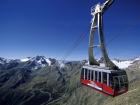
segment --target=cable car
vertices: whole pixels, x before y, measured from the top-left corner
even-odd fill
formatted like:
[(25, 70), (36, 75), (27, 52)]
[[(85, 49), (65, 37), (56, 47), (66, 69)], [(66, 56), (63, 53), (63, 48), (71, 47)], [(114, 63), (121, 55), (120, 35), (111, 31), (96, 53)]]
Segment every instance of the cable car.
[(87, 65), (83, 66), (81, 73), (81, 77), (80, 79), (82, 84), (87, 85), (85, 86), (89, 86), (95, 89), (96, 90), (97, 90), (108, 95), (110, 95), (114, 97), (118, 95), (122, 94), (128, 91), (128, 81), (126, 73), (124, 70), (109, 70), (108, 68), (93, 66), (92, 66)]
[[(113, 97), (124, 93), (128, 91), (128, 80), (126, 72), (124, 70), (120, 70), (109, 58), (107, 52), (104, 39), (103, 28), (103, 15), (106, 10), (110, 7), (113, 2), (113, 0), (106, 0), (105, 3), (101, 4), (100, 3), (95, 6), (91, 8), (91, 14), (93, 17), (90, 31), (89, 44), (89, 63), (88, 65), (84, 65), (81, 71), (81, 77), (80, 79), (81, 83), (87, 86), (89, 86), (103, 93), (113, 96)], [(101, 67), (99, 61), (98, 63), (94, 57), (93, 50), (93, 48), (96, 47), (96, 46), (100, 48), (102, 53), (102, 57), (105, 65), (105, 67)], [(99, 41), (99, 45), (94, 46), (94, 34), (97, 29), (98, 29)]]

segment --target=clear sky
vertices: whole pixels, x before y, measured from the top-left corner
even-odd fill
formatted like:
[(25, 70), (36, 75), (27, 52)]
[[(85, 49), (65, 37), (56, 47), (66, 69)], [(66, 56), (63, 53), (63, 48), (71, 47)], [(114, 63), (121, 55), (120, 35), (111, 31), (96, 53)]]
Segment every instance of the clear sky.
[[(81, 35), (85, 35), (85, 37), (79, 45), (67, 59), (72, 60), (79, 60), (88, 58), (87, 52), (88, 46), (88, 41), (90, 26), (91, 17), (90, 12), (90, 8), (94, 5), (99, 2), (103, 2), (103, 0), (0, 0), (0, 56), (7, 58), (22, 58), (30, 56), (41, 55), (45, 55), (46, 57), (50, 57), (60, 59), (64, 57), (66, 52), (72, 47), (75, 42)], [(116, 0), (112, 6), (104, 15), (104, 25), (105, 37), (110, 58), (129, 58), (137, 56), (140, 56), (140, 0)], [(98, 49), (95, 54), (99, 57)]]

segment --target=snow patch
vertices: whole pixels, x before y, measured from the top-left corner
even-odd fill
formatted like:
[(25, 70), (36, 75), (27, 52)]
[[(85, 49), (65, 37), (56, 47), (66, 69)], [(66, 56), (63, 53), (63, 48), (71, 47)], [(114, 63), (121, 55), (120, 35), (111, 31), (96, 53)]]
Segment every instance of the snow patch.
[(0, 56), (0, 64), (3, 64), (8, 63), (12, 60), (10, 59), (1, 58)]
[(64, 68), (65, 66), (64, 61), (58, 61), (58, 65), (59, 63), (60, 68)]
[(30, 58), (26, 58), (19, 60), (22, 62), (26, 62), (30, 60)]
[(45, 59), (49, 66), (51, 66), (51, 61), (47, 58)]
[(121, 69), (125, 69), (129, 67), (133, 62), (134, 61), (119, 61), (113, 60), (111, 61)]
[(140, 59), (140, 57), (139, 57), (135, 59), (133, 60), (135, 61), (139, 61)]
[(100, 63), (100, 67), (105, 67), (105, 64), (104, 63)]

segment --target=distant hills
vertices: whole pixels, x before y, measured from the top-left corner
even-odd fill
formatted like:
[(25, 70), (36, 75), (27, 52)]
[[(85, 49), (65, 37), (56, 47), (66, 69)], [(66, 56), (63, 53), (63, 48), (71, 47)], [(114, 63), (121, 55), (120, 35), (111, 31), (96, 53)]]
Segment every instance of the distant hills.
[[(14, 67), (25, 68), (34, 69), (38, 69), (48, 66), (52, 66), (54, 65), (61, 66), (61, 67), (65, 65), (65, 63), (69, 62), (67, 61), (63, 61), (57, 60), (53, 58), (47, 58), (44, 56), (37, 56), (33, 57), (29, 57), (22, 59), (7, 59), (0, 57), (0, 68), (7, 69), (13, 68)], [(128, 60), (124, 60), (114, 59), (112, 60), (119, 68), (124, 69), (128, 68), (129, 66), (133, 64), (133, 62), (140, 60), (140, 57), (139, 57), (132, 59)], [(101, 65), (103, 65), (102, 62)]]
[(62, 65), (62, 62), (59, 61), (55, 59), (49, 58), (44, 57), (46, 56), (37, 56), (33, 57), (28, 57), (24, 59), (7, 59), (0, 57), (0, 68), (5, 69), (10, 69), (15, 67), (20, 68), (26, 68), (34, 70), (32, 69), (38, 69), (48, 66), (58, 65)]
[(116, 65), (126, 70), (129, 80), (130, 84), (129, 85), (129, 92), (122, 95), (114, 98), (100, 94), (92, 89), (92, 88), (87, 87), (80, 84), (80, 72), (82, 67), (85, 62), (81, 61), (62, 61), (50, 58), (46, 58), (45, 56), (37, 56), (33, 57), (28, 57), (24, 59), (10, 59), (0, 58), (0, 105), (127, 105), (132, 104), (130, 105), (135, 105), (140, 103), (140, 92), (139, 94), (140, 88), (140, 57), (128, 60), (122, 60), (116, 59), (112, 60)]

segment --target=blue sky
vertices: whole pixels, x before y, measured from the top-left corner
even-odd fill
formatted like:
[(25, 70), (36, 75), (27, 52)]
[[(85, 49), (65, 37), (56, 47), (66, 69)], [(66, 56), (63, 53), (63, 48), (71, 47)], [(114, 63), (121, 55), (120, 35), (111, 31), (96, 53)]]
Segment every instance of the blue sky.
[[(50, 57), (58, 59), (62, 59), (72, 46), (75, 42), (81, 35), (85, 35), (85, 37), (79, 45), (72, 53), (67, 59), (70, 60), (79, 60), (88, 58), (87, 52), (88, 46), (88, 41), (90, 26), (91, 17), (90, 12), (90, 8), (94, 5), (99, 2), (103, 2), (103, 0), (0, 0), (0, 56), (7, 58), (23, 58), (29, 56), (41, 55), (45, 55), (46, 57)], [(140, 22), (140, 9), (139, 0), (116, 0), (112, 7), (104, 14), (104, 25), (105, 37), (110, 58), (129, 58), (137, 56), (140, 56), (140, 28), (139, 30)], [(100, 57), (99, 49), (95, 52), (97, 57)]]

